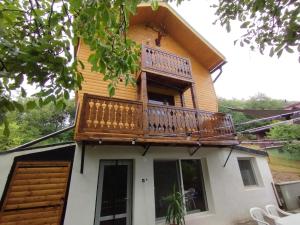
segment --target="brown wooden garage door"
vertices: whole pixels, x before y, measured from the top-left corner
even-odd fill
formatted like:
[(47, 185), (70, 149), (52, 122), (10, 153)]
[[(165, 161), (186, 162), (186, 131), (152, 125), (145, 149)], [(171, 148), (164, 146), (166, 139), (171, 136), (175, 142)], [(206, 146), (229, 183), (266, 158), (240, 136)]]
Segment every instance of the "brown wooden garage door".
[(70, 171), (70, 162), (17, 162), (8, 187), (0, 213), (0, 225), (43, 225), (48, 224), (59, 225), (61, 221), (61, 218), (65, 202), (66, 192)]

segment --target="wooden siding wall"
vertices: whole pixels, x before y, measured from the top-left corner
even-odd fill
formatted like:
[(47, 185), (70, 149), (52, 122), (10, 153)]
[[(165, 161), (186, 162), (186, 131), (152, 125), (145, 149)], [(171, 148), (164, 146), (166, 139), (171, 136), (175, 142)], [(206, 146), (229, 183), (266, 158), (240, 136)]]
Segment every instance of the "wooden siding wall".
[[(162, 37), (161, 44), (161, 49), (169, 51), (184, 57), (191, 58), (193, 78), (195, 82), (198, 104), (200, 109), (215, 112), (218, 110), (217, 104), (217, 100), (212, 81), (211, 76), (207, 70), (202, 67), (202, 65), (197, 62), (193, 56), (182, 47), (170, 36)], [(81, 99), (83, 93), (87, 93), (104, 96), (108, 96), (107, 86), (108, 82), (103, 81), (103, 75), (91, 71), (91, 66), (87, 62), (90, 51), (86, 45), (81, 41), (78, 51), (77, 57), (84, 62), (86, 70), (82, 71), (85, 79), (82, 86), (82, 89), (79, 93), (79, 99)], [(147, 44), (151, 46), (156, 47), (154, 43), (157, 37), (157, 33), (150, 28), (143, 25), (135, 25), (130, 28), (128, 35), (129, 37), (138, 43)], [(120, 83), (117, 89), (114, 97), (124, 99), (137, 100), (138, 98), (136, 87), (129, 86), (125, 87), (124, 83)], [(193, 108), (192, 99), (190, 90), (187, 90), (184, 95), (185, 99), (186, 107)], [(179, 95), (175, 95), (175, 100), (176, 106), (180, 106), (180, 99)]]
[(46, 224), (57, 225), (61, 224), (61, 219), (65, 200), (67, 185), (70, 173), (70, 162), (53, 161), (49, 162), (45, 162), (41, 161), (39, 162), (33, 161), (35, 162), (18, 162), (14, 170), (4, 201), (2, 208), (0, 210), (0, 225), (12, 225), (16, 224), (21, 225), (31, 225)]

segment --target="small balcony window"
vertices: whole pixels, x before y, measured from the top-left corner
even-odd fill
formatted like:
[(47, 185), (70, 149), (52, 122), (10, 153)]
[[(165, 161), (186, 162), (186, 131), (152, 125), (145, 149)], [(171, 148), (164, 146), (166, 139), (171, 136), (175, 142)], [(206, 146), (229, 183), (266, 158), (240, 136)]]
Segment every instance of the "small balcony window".
[(175, 105), (174, 96), (162, 94), (150, 92), (148, 92), (148, 102), (151, 104), (163, 105), (167, 105), (174, 106)]
[(239, 168), (241, 173), (242, 178), (244, 186), (253, 186), (258, 185), (258, 183), (255, 174), (252, 164), (252, 160), (250, 159), (238, 159)]

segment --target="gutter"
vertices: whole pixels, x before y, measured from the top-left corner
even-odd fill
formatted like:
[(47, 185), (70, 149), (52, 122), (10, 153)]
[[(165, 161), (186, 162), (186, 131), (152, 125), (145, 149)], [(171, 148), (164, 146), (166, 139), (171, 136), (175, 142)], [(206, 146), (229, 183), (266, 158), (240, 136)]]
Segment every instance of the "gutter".
[(226, 64), (228, 62), (226, 61), (222, 61), (221, 63), (216, 66), (216, 67), (209, 71), (211, 74), (218, 70), (219, 70), (219, 73), (213, 81), (213, 83), (215, 83), (221, 75), (223, 73), (222, 66)]

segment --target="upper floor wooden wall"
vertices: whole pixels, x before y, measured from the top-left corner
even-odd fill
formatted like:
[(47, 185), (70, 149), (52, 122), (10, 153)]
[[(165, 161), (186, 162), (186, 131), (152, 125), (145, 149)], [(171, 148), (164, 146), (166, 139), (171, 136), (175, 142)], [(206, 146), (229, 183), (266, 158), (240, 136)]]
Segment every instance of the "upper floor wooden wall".
[[(215, 112), (218, 110), (217, 100), (211, 76), (207, 69), (202, 66), (191, 53), (186, 50), (169, 35), (162, 37), (160, 49), (165, 50), (190, 59), (192, 66), (192, 75), (195, 82), (197, 100), (200, 109)], [(103, 75), (95, 72), (91, 72), (91, 66), (87, 61), (90, 51), (87, 45), (86, 46), (81, 40), (77, 53), (77, 57), (84, 62), (85, 68), (82, 72), (84, 77), (84, 81), (82, 85), (82, 89), (78, 94), (79, 99), (81, 99), (83, 93), (87, 93), (104, 96), (108, 96), (107, 86), (109, 82), (103, 80)], [(157, 37), (157, 32), (145, 24), (138, 24), (130, 27), (128, 37), (141, 44), (147, 44), (155, 48), (155, 40)], [(125, 87), (124, 83), (120, 82), (118, 86), (114, 97), (118, 98), (134, 100), (138, 100), (137, 88), (130, 86)], [(148, 90), (153, 92), (169, 94), (175, 96), (175, 105), (180, 106), (180, 99), (179, 94), (175, 91), (157, 87), (148, 87)], [(193, 108), (192, 99), (190, 90), (186, 90), (184, 97), (186, 103), (186, 107)]]

